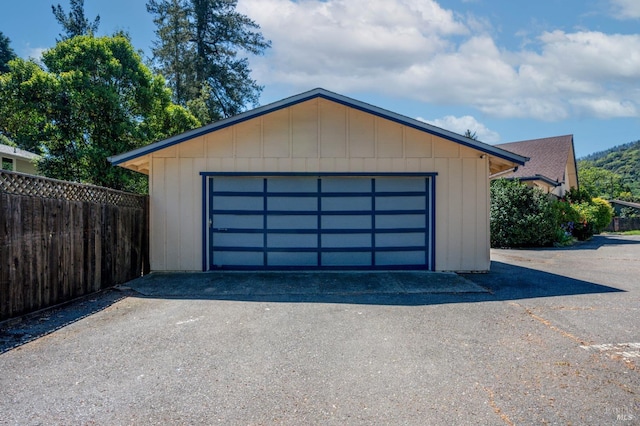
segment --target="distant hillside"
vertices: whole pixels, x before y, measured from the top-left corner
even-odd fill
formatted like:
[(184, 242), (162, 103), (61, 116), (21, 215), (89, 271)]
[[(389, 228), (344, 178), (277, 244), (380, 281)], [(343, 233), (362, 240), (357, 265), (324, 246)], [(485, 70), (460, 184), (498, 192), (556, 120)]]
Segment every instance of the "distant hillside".
[(640, 140), (638, 141), (620, 145), (604, 151), (595, 153), (579, 159), (582, 164), (583, 160), (587, 164), (606, 169), (619, 175), (622, 177), (623, 184), (628, 185), (634, 195), (640, 195)]

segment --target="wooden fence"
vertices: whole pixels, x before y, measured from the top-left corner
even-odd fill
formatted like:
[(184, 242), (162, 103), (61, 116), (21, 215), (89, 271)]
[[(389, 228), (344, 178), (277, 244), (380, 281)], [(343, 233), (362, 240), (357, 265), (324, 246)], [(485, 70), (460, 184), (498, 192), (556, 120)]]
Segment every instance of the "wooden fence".
[(128, 281), (148, 272), (148, 197), (87, 185), (82, 185), (0, 170), (0, 320), (31, 312)]
[(614, 217), (609, 225), (605, 230), (606, 231), (620, 232), (636, 230), (640, 230), (640, 218), (630, 218)]

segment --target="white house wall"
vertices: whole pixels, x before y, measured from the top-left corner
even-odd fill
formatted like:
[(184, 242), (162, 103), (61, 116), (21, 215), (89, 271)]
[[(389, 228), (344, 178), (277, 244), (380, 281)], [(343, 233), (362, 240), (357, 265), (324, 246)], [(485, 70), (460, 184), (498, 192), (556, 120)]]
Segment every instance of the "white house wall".
[(318, 98), (225, 128), (150, 154), (150, 190), (151, 268), (156, 271), (185, 270), (202, 270), (202, 178), (199, 172), (312, 172), (377, 173), (436, 172), (436, 270), (483, 271), (489, 269), (489, 252), (488, 159), (478, 151), (409, 127), (323, 99)]

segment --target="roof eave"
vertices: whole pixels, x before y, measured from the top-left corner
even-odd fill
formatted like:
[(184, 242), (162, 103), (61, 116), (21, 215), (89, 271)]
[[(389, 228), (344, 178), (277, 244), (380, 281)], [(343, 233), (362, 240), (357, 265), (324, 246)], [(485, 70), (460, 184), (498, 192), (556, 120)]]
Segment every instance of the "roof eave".
[(551, 178), (545, 176), (543, 175), (537, 174), (532, 176), (514, 177), (511, 179), (517, 179), (521, 181), (541, 181), (551, 186), (557, 187), (558, 186), (562, 185), (562, 182), (560, 182)]

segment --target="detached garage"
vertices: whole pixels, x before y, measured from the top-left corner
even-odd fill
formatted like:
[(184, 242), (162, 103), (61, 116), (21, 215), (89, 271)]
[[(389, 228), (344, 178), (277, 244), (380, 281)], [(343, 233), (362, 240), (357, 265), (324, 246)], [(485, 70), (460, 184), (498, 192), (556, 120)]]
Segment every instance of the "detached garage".
[(309, 269), (404, 269), (486, 271), (489, 267), (489, 175), (522, 166), (527, 158), (322, 89), (316, 89), (111, 158), (111, 163), (149, 175), (151, 269), (155, 271)]

